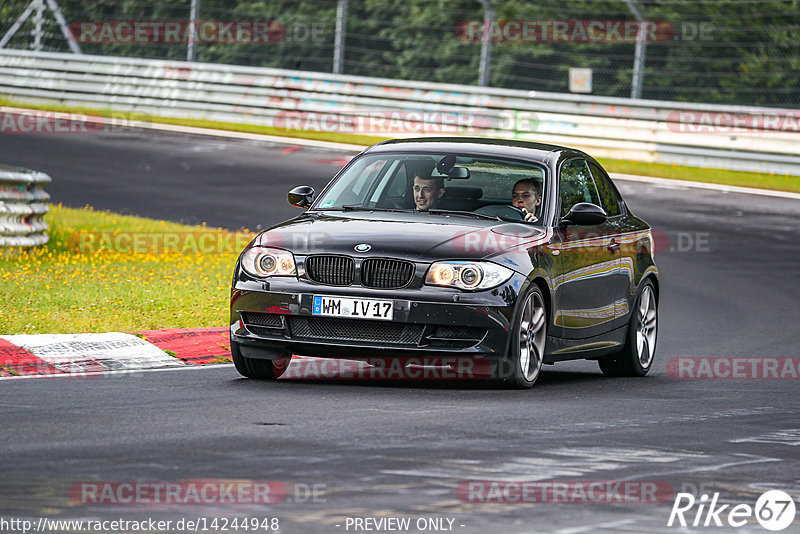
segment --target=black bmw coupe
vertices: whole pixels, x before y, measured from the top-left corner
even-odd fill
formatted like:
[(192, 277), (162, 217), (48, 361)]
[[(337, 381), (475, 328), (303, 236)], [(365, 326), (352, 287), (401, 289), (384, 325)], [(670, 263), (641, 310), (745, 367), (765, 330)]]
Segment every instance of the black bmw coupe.
[(280, 378), (292, 355), (369, 361), (377, 357), (400, 363), (440, 357), (449, 362), (488, 362), (487, 379), (507, 387), (528, 388), (535, 383), (543, 365), (571, 359), (596, 359), (604, 375), (643, 376), (652, 368), (656, 346), (659, 285), (650, 226), (631, 212), (606, 172), (591, 156), (577, 150), (551, 145), (495, 139), (425, 138), (386, 141), (368, 148), (347, 164), (319, 194), (306, 185), (291, 190), (288, 201), (305, 212), (259, 234), (242, 253), (235, 268), (230, 305), (231, 352), (237, 371), (248, 378)]

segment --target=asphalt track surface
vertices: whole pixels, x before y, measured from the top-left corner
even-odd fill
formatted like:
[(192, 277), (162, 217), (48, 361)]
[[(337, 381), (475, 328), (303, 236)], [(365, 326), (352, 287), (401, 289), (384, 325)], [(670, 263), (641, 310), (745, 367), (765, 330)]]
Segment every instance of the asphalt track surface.
[[(797, 379), (675, 379), (666, 373), (667, 360), (680, 357), (797, 357), (800, 344), (800, 290), (797, 273), (800, 256), (800, 202), (702, 190), (618, 182), (632, 210), (670, 238), (656, 258), (662, 276), (657, 359), (649, 376), (639, 379), (604, 379), (593, 362), (574, 362), (546, 368), (532, 391), (497, 391), (473, 382), (437, 381), (296, 380), (267, 383), (240, 378), (231, 366), (107, 376), (94, 379), (9, 379), (0, 384), (0, 517), (122, 519), (221, 517), (278, 517), (282, 533), (346, 533), (346, 517), (453, 518), (453, 533), (582, 532), (728, 532), (732, 527), (667, 528), (672, 499), (659, 503), (481, 503), (461, 501), (455, 491), (462, 481), (655, 481), (695, 494), (720, 492), (720, 504), (753, 504), (763, 491), (777, 488), (800, 496), (800, 411)], [(266, 226), (297, 213), (284, 202), (286, 190), (297, 184), (321, 185), (337, 170), (336, 161), (347, 154), (326, 150), (155, 133), (0, 137), (0, 161), (45, 170), (55, 178), (50, 187), (54, 202), (233, 228)], [(94, 505), (71, 499), (68, 491), (77, 482), (178, 482), (195, 479), (271, 481), (321, 486), (315, 503), (294, 497), (275, 505)], [(736, 532), (766, 532), (754, 519)], [(800, 532), (799, 516), (785, 532)]]

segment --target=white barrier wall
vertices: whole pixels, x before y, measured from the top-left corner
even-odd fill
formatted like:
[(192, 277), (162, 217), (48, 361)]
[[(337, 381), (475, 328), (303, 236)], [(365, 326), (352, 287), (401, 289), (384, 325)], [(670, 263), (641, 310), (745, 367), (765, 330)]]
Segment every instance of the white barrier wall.
[(560, 144), (581, 148), (599, 157), (800, 175), (800, 110), (738, 107), (596, 97), (384, 79), (226, 65), (8, 50), (0, 50), (0, 94), (21, 102), (50, 102), (167, 117), (176, 117), (393, 137), (424, 135), (486, 135)]

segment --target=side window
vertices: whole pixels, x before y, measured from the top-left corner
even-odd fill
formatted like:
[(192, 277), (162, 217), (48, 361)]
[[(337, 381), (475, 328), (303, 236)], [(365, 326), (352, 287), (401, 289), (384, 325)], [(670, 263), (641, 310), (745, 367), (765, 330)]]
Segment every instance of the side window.
[(590, 168), (602, 202), (602, 206), (610, 218), (621, 214), (621, 198), (604, 171), (597, 165), (593, 163), (589, 163)]
[(599, 195), (586, 161), (582, 159), (574, 159), (569, 161), (562, 167), (559, 182), (559, 187), (561, 202), (561, 216), (565, 216), (574, 205), (581, 202), (587, 202), (600, 205)]

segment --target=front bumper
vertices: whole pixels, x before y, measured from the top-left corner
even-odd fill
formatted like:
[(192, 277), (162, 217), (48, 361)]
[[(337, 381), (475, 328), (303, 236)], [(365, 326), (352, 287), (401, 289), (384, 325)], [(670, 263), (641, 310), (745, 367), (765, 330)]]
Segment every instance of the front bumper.
[[(296, 280), (273, 280), (269, 282), (237, 281), (231, 299), (231, 340), (237, 344), (243, 356), (254, 358), (276, 359), (292, 354), (329, 358), (359, 359), (418, 357), (476, 358), (496, 359), (505, 357), (516, 298), (525, 280), (521, 275), (515, 275), (509, 282), (491, 290), (469, 293), (446, 288), (429, 287), (394, 291), (374, 290), (356, 286), (338, 287), (323, 286)], [(314, 295), (387, 299), (394, 302), (394, 319), (389, 321), (312, 316), (312, 303)]]

